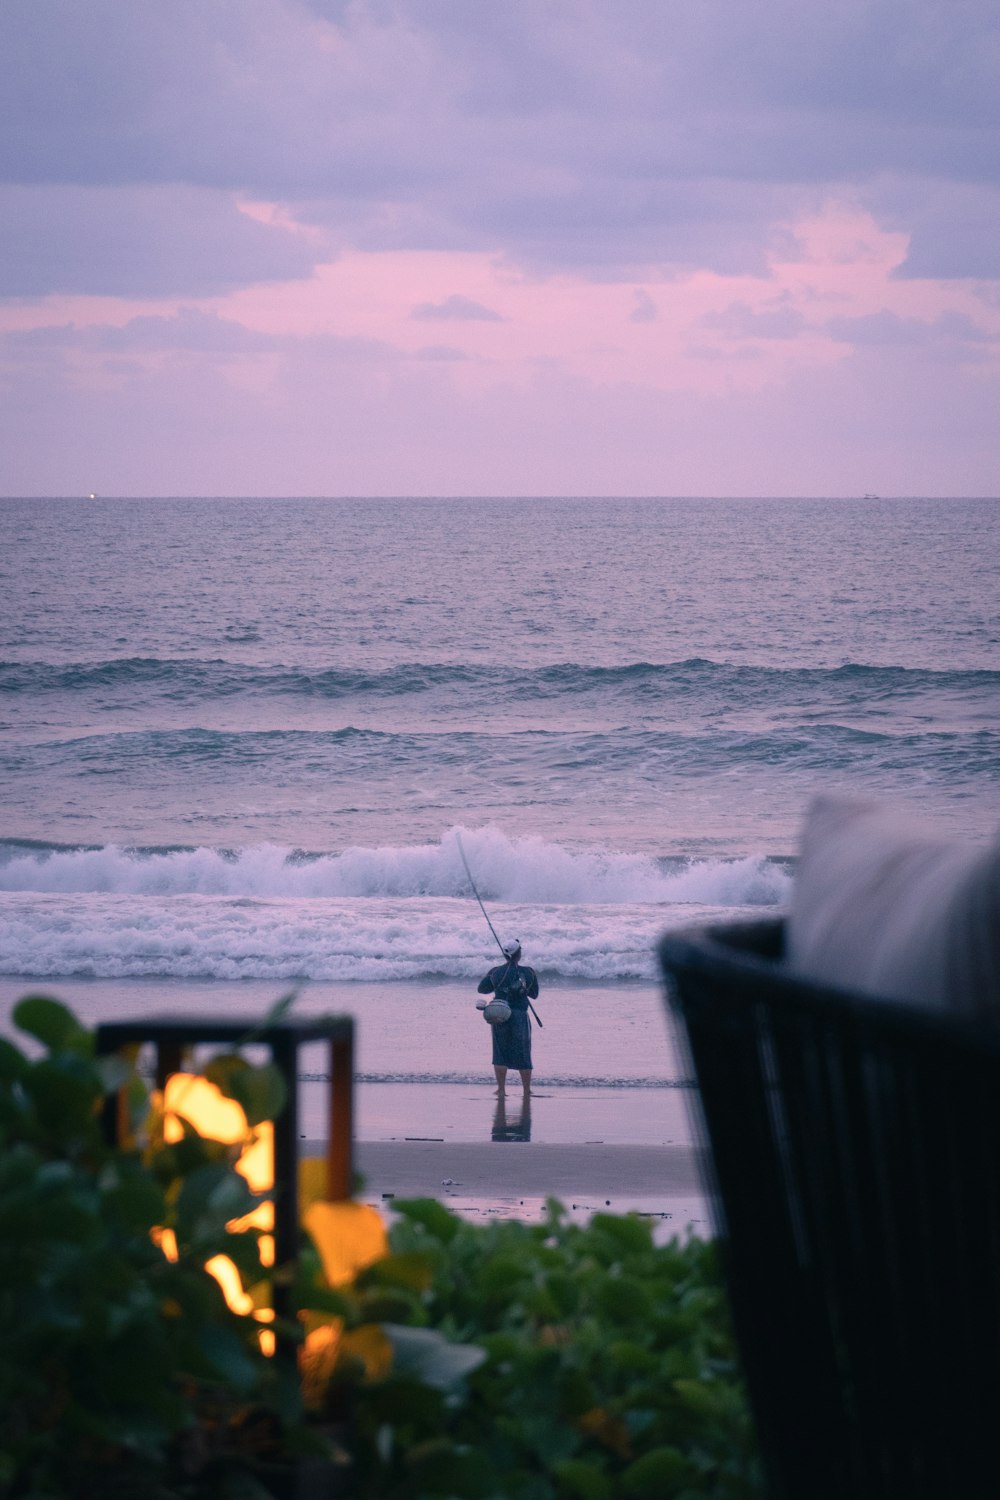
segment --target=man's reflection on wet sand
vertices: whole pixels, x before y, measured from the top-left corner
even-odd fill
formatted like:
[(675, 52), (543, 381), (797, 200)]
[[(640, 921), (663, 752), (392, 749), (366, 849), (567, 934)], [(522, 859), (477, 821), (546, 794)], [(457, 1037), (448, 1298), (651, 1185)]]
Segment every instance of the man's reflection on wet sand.
[(524, 1094), (521, 1098), (519, 1105), (508, 1114), (507, 1099), (502, 1095), (497, 1098), (492, 1133), (492, 1141), (531, 1141), (531, 1108), (530, 1095)]

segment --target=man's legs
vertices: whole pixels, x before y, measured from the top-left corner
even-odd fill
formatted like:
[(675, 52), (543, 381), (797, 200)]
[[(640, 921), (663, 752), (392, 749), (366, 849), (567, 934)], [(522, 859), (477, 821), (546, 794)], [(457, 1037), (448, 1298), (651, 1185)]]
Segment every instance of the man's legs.
[(531, 1069), (519, 1069), (523, 1091), (525, 1096), (530, 1095)]
[(505, 1081), (507, 1070), (506, 1066), (494, 1065), (497, 1085), (497, 1094), (502, 1097), (505, 1093)]

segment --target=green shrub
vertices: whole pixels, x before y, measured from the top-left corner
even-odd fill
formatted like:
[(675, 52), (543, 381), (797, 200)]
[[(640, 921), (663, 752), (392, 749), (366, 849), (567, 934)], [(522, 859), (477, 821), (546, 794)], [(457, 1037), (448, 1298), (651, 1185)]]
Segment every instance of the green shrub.
[(471, 1344), (484, 1350), (487, 1358), (459, 1384), (430, 1393), (390, 1375), (353, 1405), (356, 1494), (360, 1497), (509, 1496), (524, 1500), (603, 1500), (614, 1495), (749, 1500), (764, 1493), (753, 1432), (735, 1362), (734, 1346), (713, 1244), (700, 1240), (656, 1244), (646, 1219), (597, 1214), (586, 1227), (573, 1224), (555, 1200), (541, 1225), (517, 1221), (465, 1222), (431, 1199), (397, 1203), (391, 1257), (360, 1275), (355, 1290), (359, 1316), (376, 1309), (390, 1286), (402, 1297), (408, 1321), (432, 1328), (459, 1348)]
[[(619, 1496), (749, 1500), (763, 1492), (713, 1246), (697, 1240), (656, 1245), (647, 1220), (601, 1214), (581, 1228), (553, 1200), (544, 1224), (464, 1222), (433, 1199), (396, 1204), (389, 1251), (343, 1288), (326, 1283), (319, 1251), (305, 1236), (296, 1266), (281, 1269), (296, 1316), (278, 1328), (285, 1354), (267, 1360), (259, 1349), (259, 1324), (230, 1310), (204, 1262), (220, 1252), (235, 1260), (247, 1289), (265, 1281), (257, 1231), (227, 1228), (257, 1202), (233, 1165), (237, 1151), (186, 1129), (182, 1140), (167, 1145), (146, 1087), (124, 1061), (95, 1056), (94, 1037), (55, 1001), (35, 996), (19, 1003), (12, 1019), (43, 1048), (33, 1059), (0, 1038), (0, 1500), (268, 1500), (298, 1464), (323, 1460), (322, 1493), (391, 1499), (510, 1497), (520, 1500), (606, 1500)], [(205, 1070), (255, 1120), (282, 1104), (273, 1073), (226, 1055)], [(100, 1123), (105, 1100), (123, 1087), (141, 1144), (130, 1150), (109, 1145)], [(175, 1260), (160, 1248), (163, 1228), (176, 1236)], [(300, 1370), (291, 1353), (309, 1330)]]
[[(296, 1412), (295, 1373), (260, 1353), (255, 1322), (232, 1313), (203, 1263), (217, 1252), (232, 1255), (250, 1284), (262, 1278), (256, 1234), (231, 1235), (225, 1224), (256, 1201), (223, 1149), (191, 1132), (180, 1145), (146, 1151), (113, 1149), (105, 1139), (99, 1115), (108, 1092), (127, 1083), (137, 1117), (149, 1106), (143, 1090), (118, 1058), (96, 1058), (93, 1037), (58, 1002), (37, 996), (19, 1002), (12, 1019), (46, 1049), (34, 1060), (0, 1038), (0, 1496), (52, 1500), (58, 1497), (205, 1495), (247, 1473), (247, 1437), (264, 1414), (277, 1425)], [(175, 1231), (178, 1258), (170, 1261), (153, 1239), (160, 1226)], [(261, 1495), (247, 1477), (243, 1493)]]

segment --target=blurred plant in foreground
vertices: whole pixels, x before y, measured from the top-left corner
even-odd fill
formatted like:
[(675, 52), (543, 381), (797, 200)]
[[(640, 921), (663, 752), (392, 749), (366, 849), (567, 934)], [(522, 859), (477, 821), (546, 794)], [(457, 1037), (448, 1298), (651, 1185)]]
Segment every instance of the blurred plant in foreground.
[[(33, 1040), (33, 1057), (0, 1037), (0, 1498), (13, 1500), (264, 1500), (304, 1494), (411, 1499), (430, 1496), (587, 1500), (646, 1495), (748, 1500), (762, 1492), (713, 1246), (697, 1241), (656, 1245), (647, 1221), (600, 1214), (586, 1227), (572, 1225), (554, 1200), (543, 1224), (463, 1222), (432, 1199), (397, 1204), (388, 1236), (376, 1211), (359, 1203), (309, 1202), (296, 1262), (275, 1266), (265, 1200), (245, 1162), (284, 1103), (280, 1079), (235, 1051), (219, 1054), (171, 1099), (149, 1089), (131, 1058), (96, 1056), (93, 1035), (58, 1001), (34, 995), (18, 1003), (12, 1021)], [(128, 1114), (129, 1144), (113, 1146), (101, 1126), (108, 1099), (118, 1093)], [(207, 1079), (229, 1124), (196, 1125), (195, 1096)], [(281, 1316), (274, 1316), (274, 1288), (284, 1291)]]

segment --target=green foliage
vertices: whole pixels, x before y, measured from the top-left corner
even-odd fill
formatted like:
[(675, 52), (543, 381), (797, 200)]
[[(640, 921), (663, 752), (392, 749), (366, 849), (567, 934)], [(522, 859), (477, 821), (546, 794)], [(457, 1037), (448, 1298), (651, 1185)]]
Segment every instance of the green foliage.
[[(349, 1292), (348, 1326), (376, 1317), (389, 1288), (396, 1299), (394, 1315), (446, 1341), (423, 1369), (414, 1371), (398, 1342), (392, 1369), (373, 1380), (360, 1364), (338, 1367), (326, 1390), (326, 1414), (349, 1418), (354, 1436), (354, 1495), (389, 1500), (421, 1500), (427, 1496), (515, 1498), (519, 1500), (591, 1500), (651, 1496), (691, 1500), (757, 1500), (763, 1492), (752, 1426), (736, 1370), (734, 1348), (713, 1245), (700, 1241), (655, 1243), (647, 1220), (598, 1214), (587, 1227), (572, 1224), (555, 1201), (542, 1225), (503, 1220), (476, 1225), (460, 1219), (434, 1200), (397, 1203), (391, 1255), (363, 1273)], [(478, 1363), (462, 1356), (480, 1350)]]
[[(148, 1149), (115, 1149), (106, 1139), (101, 1113), (109, 1090), (124, 1085), (134, 1121), (150, 1109), (145, 1088), (120, 1059), (96, 1058), (93, 1037), (58, 1001), (33, 995), (16, 1006), (12, 1020), (43, 1049), (31, 1059), (6, 1039), (0, 1050), (0, 1497), (13, 1497), (194, 1496), (250, 1490), (252, 1465), (243, 1449), (243, 1431), (253, 1411), (272, 1411), (276, 1427), (286, 1373), (260, 1353), (255, 1322), (232, 1313), (203, 1263), (213, 1254), (234, 1252), (250, 1282), (263, 1276), (256, 1234), (233, 1235), (225, 1224), (256, 1201), (217, 1145), (190, 1134), (179, 1150), (154, 1139)], [(170, 1261), (156, 1242), (162, 1227), (176, 1232), (179, 1256)]]
[[(543, 1223), (463, 1221), (434, 1199), (396, 1203), (390, 1251), (345, 1287), (326, 1284), (318, 1251), (306, 1238), (295, 1265), (264, 1271), (256, 1230), (232, 1231), (257, 1200), (234, 1167), (235, 1150), (187, 1128), (168, 1145), (147, 1089), (126, 1060), (96, 1057), (93, 1038), (59, 1002), (33, 995), (15, 1008), (14, 1021), (32, 1040), (33, 1056), (0, 1038), (0, 1500), (269, 1500), (295, 1466), (325, 1461), (324, 1491), (366, 1499), (598, 1500), (650, 1496), (689, 1500), (758, 1500), (763, 1490), (713, 1246), (697, 1240), (656, 1244), (647, 1220), (604, 1214), (579, 1227), (554, 1200)], [(262, 1357), (254, 1319), (233, 1314), (204, 1265), (216, 1253), (230, 1256), (249, 1290), (266, 1280), (285, 1292), (291, 1316), (275, 1325), (284, 1342), (275, 1360)], [(232, 1051), (212, 1060), (205, 1072), (246, 1110), (252, 1128), (277, 1112), (285, 1102), (281, 1080)], [(114, 1148), (103, 1128), (111, 1091), (117, 1090), (140, 1145)], [(176, 1259), (164, 1254), (163, 1229), (176, 1237)], [(300, 1374), (293, 1352), (308, 1330)]]
[(204, 1076), (217, 1086), (222, 1094), (235, 1100), (242, 1106), (250, 1127), (256, 1126), (267, 1120), (272, 1120), (280, 1114), (286, 1102), (286, 1089), (283, 1077), (275, 1065), (270, 1063), (254, 1066), (238, 1054), (227, 1053), (217, 1056), (204, 1069)]
[(12, 1016), (17, 1027), (37, 1039), (52, 1051), (75, 1051), (87, 1056), (93, 1055), (93, 1037), (77, 1020), (70, 1010), (60, 1002), (46, 996), (27, 996), (18, 1003)]

